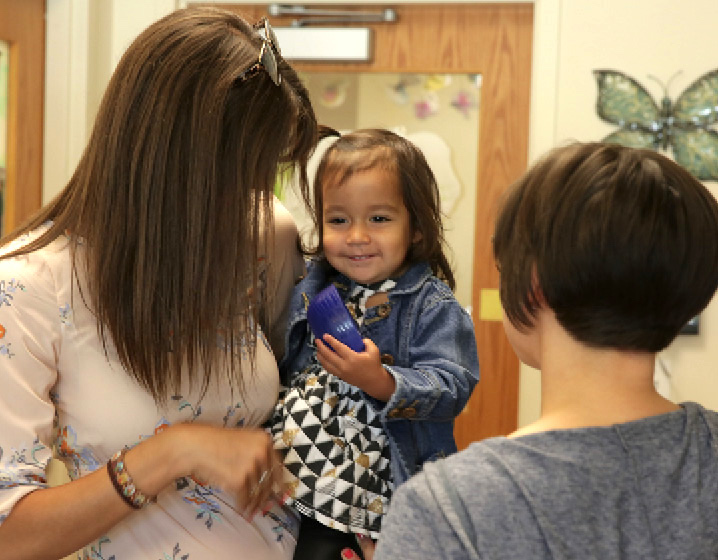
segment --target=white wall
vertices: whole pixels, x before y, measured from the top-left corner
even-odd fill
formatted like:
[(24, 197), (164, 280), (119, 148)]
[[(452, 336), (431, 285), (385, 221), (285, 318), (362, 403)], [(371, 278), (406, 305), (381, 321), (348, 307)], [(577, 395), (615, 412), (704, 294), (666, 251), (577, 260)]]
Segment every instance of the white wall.
[(128, 45), (145, 27), (177, 7), (180, 0), (46, 0), (46, 82), (43, 185), (43, 200), (48, 201), (60, 191), (70, 177), (84, 148), (105, 87), (117, 62)]
[[(556, 37), (542, 37), (546, 41), (557, 41), (557, 56), (555, 65), (549, 60), (546, 71), (556, 77), (555, 98), (540, 97), (532, 107), (531, 123), (536, 143), (542, 147), (572, 139), (583, 140), (599, 140), (616, 128), (598, 119), (595, 108), (597, 88), (592, 69), (619, 69), (643, 84), (659, 103), (663, 95), (660, 85), (648, 78), (649, 73), (665, 83), (677, 72), (682, 71), (672, 82), (668, 94), (673, 101), (692, 82), (707, 71), (718, 68), (718, 46), (715, 33), (718, 4), (715, 0), (630, 0), (561, 0), (558, 5)], [(668, 386), (670, 398), (677, 402), (693, 400), (715, 409), (718, 407), (718, 303), (715, 299), (701, 317), (700, 336), (681, 336), (661, 356), (671, 375)], [(522, 370), (520, 422), (522, 426), (536, 417), (539, 409), (538, 392), (538, 373), (525, 366)], [(539, 107), (554, 103), (554, 122), (541, 122), (541, 130), (533, 129), (538, 120)], [(544, 67), (534, 63), (533, 76), (540, 75)], [(718, 183), (706, 183), (715, 196), (718, 192)], [(544, 150), (534, 150), (532, 145), (531, 160)], [(715, 244), (718, 240), (705, 240)]]
[[(600, 121), (595, 113), (596, 87), (592, 69), (611, 68), (625, 72), (642, 83), (659, 99), (663, 93), (658, 85), (646, 77), (650, 73), (665, 82), (678, 71), (683, 71), (672, 83), (669, 95), (673, 100), (691, 82), (706, 71), (718, 67), (718, 51), (715, 40), (715, 22), (718, 15), (718, 2), (713, 0), (593, 0), (535, 0), (534, 46), (529, 144), (531, 161), (555, 144), (569, 139), (599, 140), (613, 128)], [(188, 0), (48, 0), (48, 28), (45, 175), (44, 196), (46, 200), (58, 192), (69, 176), (81, 152), (102, 91), (111, 72), (124, 49), (139, 32), (151, 22), (179, 6), (187, 4)], [(718, 410), (718, 345), (709, 343), (718, 340), (718, 303), (713, 302), (701, 317), (701, 334), (696, 337), (681, 337), (661, 355), (670, 372), (670, 397), (677, 401), (693, 400)], [(523, 366), (521, 376), (520, 424), (524, 425), (539, 415), (538, 373)], [(718, 194), (718, 185), (711, 183), (708, 187)], [(311, 3), (332, 3), (327, 0), (315, 0)], [(360, 4), (383, 3), (377, 0)]]

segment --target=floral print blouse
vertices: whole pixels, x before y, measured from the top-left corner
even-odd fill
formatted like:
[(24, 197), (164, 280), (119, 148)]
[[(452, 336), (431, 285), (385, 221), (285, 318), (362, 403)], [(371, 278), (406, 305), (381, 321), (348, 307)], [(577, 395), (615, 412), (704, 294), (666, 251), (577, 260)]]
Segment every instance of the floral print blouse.
[[(241, 398), (223, 382), (214, 383), (201, 400), (196, 389), (184, 386), (161, 406), (123, 370), (112, 347), (104, 351), (93, 316), (73, 282), (67, 239), (62, 238), (28, 255), (0, 261), (0, 524), (20, 498), (46, 485), (45, 471), (53, 452), (67, 467), (71, 480), (102, 468), (117, 450), (134, 444), (174, 423), (199, 421), (229, 427), (261, 425), (270, 415), (277, 397), (279, 380), (275, 356), (264, 334), (257, 346), (256, 372)], [(159, 494), (157, 503), (130, 515), (112, 530), (77, 553), (77, 559), (118, 560), (289, 559), (293, 554), (297, 524), (295, 515), (278, 504), (249, 521), (237, 510), (233, 497), (216, 488), (201, 485), (190, 479), (179, 479)], [(286, 306), (294, 283), (304, 267), (296, 248), (297, 230), (289, 213), (276, 201), (273, 243), (262, 261), (267, 263), (263, 276), (278, 331), (267, 335), (275, 342), (282, 339)], [(14, 242), (27, 243), (39, 230)]]

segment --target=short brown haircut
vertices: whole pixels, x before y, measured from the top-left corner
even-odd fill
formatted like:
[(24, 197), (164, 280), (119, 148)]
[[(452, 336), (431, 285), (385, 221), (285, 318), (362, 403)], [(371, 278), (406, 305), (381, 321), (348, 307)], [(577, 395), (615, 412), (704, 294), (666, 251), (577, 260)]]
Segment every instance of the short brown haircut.
[(718, 286), (718, 203), (708, 190), (686, 170), (657, 152), (598, 143), (576, 143), (552, 150), (509, 189), (495, 225), (494, 254), (500, 273), (500, 298), (508, 319), (520, 330), (531, 325), (541, 298), (555, 312), (558, 322), (576, 339), (591, 346), (653, 352), (663, 350), (677, 335), (681, 328), (710, 302)]

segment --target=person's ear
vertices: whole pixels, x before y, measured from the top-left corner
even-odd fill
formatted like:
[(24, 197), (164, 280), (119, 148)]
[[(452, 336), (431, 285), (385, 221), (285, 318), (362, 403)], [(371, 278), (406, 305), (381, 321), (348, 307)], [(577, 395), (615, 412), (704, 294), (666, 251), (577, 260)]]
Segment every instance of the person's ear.
[(415, 229), (413, 233), (412, 240), (412, 244), (415, 244), (422, 240), (423, 238), (422, 232), (416, 229)]
[(538, 273), (535, 264), (532, 268), (531, 295), (531, 299), (534, 304), (538, 307), (547, 307), (547, 303), (538, 277)]

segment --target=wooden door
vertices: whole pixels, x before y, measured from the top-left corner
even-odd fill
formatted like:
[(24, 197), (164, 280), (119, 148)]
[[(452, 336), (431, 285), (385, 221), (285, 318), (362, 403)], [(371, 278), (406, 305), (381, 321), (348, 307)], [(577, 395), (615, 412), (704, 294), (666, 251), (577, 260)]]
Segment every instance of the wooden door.
[(7, 125), (6, 179), (3, 200), (3, 233), (8, 233), (41, 206), (42, 176), (43, 107), (44, 93), (45, 0), (0, 0), (0, 40), (9, 44), (8, 106)]
[[(481, 370), (481, 380), (466, 409), (457, 420), (455, 433), (460, 449), (474, 441), (497, 435), (505, 435), (517, 428), (519, 363), (490, 304), (497, 300), (498, 275), (493, 261), (491, 239), (496, 203), (506, 187), (524, 171), (527, 163), (532, 36), (533, 32), (533, 5), (517, 3), (489, 4), (392, 4), (398, 16), (397, 23), (368, 24), (374, 29), (374, 58), (371, 62), (346, 64), (324, 63), (293, 63), (296, 68), (307, 71), (353, 72), (477, 73), (482, 75), (477, 162), (477, 197), (472, 304)], [(267, 14), (266, 5), (246, 4), (222, 4), (218, 6), (236, 11), (252, 22)], [(290, 18), (268, 18), (274, 26), (290, 25)], [(350, 10), (360, 8), (355, 6), (330, 6)], [(372, 11), (384, 9), (379, 5), (371, 5)]]

